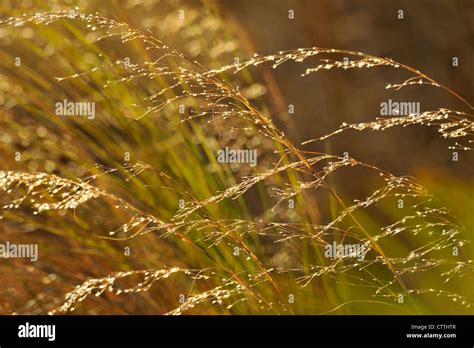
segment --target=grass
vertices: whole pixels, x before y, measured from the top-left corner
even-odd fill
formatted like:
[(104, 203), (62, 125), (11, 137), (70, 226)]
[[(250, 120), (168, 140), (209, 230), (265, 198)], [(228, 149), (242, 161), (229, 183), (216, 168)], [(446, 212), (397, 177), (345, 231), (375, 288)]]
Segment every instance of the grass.
[[(315, 47), (254, 57), (229, 65), (222, 63), (239, 54), (233, 45), (221, 55), (193, 59), (149, 33), (100, 15), (70, 10), (16, 16), (1, 20), (2, 30), (8, 32), (10, 43), (3, 43), (0, 53), (4, 75), (0, 84), (9, 102), (2, 105), (1, 181), (1, 239), (39, 244), (41, 260), (34, 265), (22, 260), (5, 260), (1, 266), (3, 279), (8, 286), (0, 293), (2, 313), (48, 313), (259, 314), (401, 314), (472, 313), (472, 219), (457, 217), (444, 200), (432, 194), (413, 176), (397, 176), (355, 158), (305, 150), (305, 144), (324, 141), (349, 129), (381, 131), (387, 128), (420, 124), (435, 128), (453, 150), (471, 151), (473, 129), (471, 105), (463, 96), (417, 70), (393, 60), (359, 52)], [(287, 63), (302, 64), (301, 78), (321, 70), (389, 68), (410, 75), (403, 82), (387, 84), (387, 89), (438, 87), (459, 101), (464, 110), (439, 109), (416, 115), (399, 115), (357, 124), (345, 124), (328, 135), (296, 145), (275, 122), (260, 94), (266, 89), (251, 78), (258, 66), (267, 65), (274, 70)], [(54, 116), (54, 103), (63, 99), (96, 102), (96, 119)], [(258, 165), (216, 162), (216, 151), (225, 147), (258, 150)], [(355, 197), (337, 187), (332, 178), (349, 180), (354, 172), (363, 173), (372, 190)], [(327, 258), (324, 247), (333, 243), (364, 245), (363, 261), (353, 257)], [(210, 11), (205, 16), (217, 28), (210, 37), (231, 41), (220, 36), (224, 23)], [(199, 21), (199, 10), (186, 9), (197, 32), (210, 23)], [(168, 33), (167, 43), (189, 34), (176, 18), (178, 31)], [(10, 63), (20, 54), (24, 63), (19, 68)], [(20, 32), (28, 28), (27, 39)]]

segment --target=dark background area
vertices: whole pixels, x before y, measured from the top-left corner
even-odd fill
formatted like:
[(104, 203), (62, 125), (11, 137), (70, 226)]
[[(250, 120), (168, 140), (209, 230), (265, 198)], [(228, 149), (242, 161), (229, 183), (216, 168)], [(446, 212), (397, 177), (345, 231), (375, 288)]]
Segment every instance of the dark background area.
[[(218, 1), (219, 7), (232, 28), (249, 50), (262, 54), (271, 54), (279, 51), (313, 46), (353, 50), (393, 59), (417, 69), (457, 92), (469, 101), (473, 96), (474, 2), (441, 0), (433, 1), (409, 1), (371, 0), (357, 1), (331, 0), (309, 1), (262, 0), (258, 1)], [(391, 68), (379, 67), (371, 69), (337, 70), (323, 71), (301, 78), (300, 74), (305, 71), (301, 64), (288, 63), (267, 72), (277, 89), (276, 94), (286, 102), (281, 104), (273, 103), (273, 111), (277, 113), (288, 104), (295, 104), (295, 113), (288, 122), (294, 122), (296, 127), (291, 134), (293, 139), (302, 140), (314, 138), (333, 131), (343, 122), (365, 122), (379, 117), (380, 103), (389, 99), (396, 101), (420, 101), (422, 112), (443, 107), (468, 111), (464, 105), (442, 90), (431, 86), (411, 86), (398, 91), (385, 89), (385, 84), (402, 82), (411, 75)], [(346, 151), (353, 157), (379, 166), (399, 175), (431, 174), (452, 175), (472, 178), (472, 155), (468, 152), (461, 152), (459, 163), (453, 163), (448, 141), (439, 138), (436, 129), (422, 126), (413, 126), (405, 128), (397, 127), (381, 132), (363, 132), (347, 131), (333, 138), (324, 146), (317, 144), (307, 145), (308, 150), (328, 150), (340, 154)], [(452, 57), (459, 57), (459, 66), (452, 67)], [(404, 20), (397, 19), (398, 10), (404, 10)], [(288, 19), (288, 10), (294, 10), (295, 20)]]

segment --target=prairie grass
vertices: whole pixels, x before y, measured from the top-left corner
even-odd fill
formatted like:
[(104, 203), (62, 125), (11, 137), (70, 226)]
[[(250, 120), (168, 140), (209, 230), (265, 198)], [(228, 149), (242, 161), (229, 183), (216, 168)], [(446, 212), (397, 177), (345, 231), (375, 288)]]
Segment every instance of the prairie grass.
[[(1, 239), (39, 243), (41, 261), (31, 265), (18, 259), (2, 263), (2, 283), (7, 285), (0, 293), (2, 313), (34, 313), (277, 314), (392, 314), (473, 313), (472, 220), (460, 219), (443, 200), (431, 193), (413, 176), (398, 176), (348, 156), (304, 150), (308, 142), (321, 142), (351, 129), (376, 131), (419, 124), (435, 128), (453, 150), (472, 150), (473, 107), (464, 97), (416, 69), (388, 58), (352, 51), (314, 47), (247, 57), (236, 64), (226, 64), (241, 54), (235, 41), (225, 37), (223, 21), (211, 12), (199, 19), (200, 9), (185, 8), (192, 24), (165, 27), (162, 38), (100, 15), (83, 13), (79, 9), (18, 15), (1, 20), (2, 37), (0, 87), (8, 102), (2, 103), (0, 169)], [(387, 89), (439, 88), (458, 101), (463, 110), (441, 108), (416, 115), (399, 115), (356, 124), (344, 123), (332, 133), (296, 145), (275, 122), (265, 102), (265, 86), (252, 79), (262, 64), (274, 69), (288, 63), (302, 64), (301, 78), (328, 69), (397, 69), (405, 80), (387, 84)], [(98, 113), (94, 120), (55, 117), (54, 103), (62, 99), (96, 101)], [(227, 147), (258, 150), (258, 166), (216, 162), (216, 150)], [(350, 179), (354, 170), (363, 173), (373, 189), (355, 198), (332, 184), (332, 177)], [(195, 34), (207, 55), (196, 58), (173, 47), (173, 42), (211, 28), (210, 35)], [(361, 257), (325, 257), (325, 247), (335, 242), (362, 245), (364, 251)], [(13, 58), (26, 51), (21, 69), (12, 67)], [(208, 48), (212, 40), (222, 43), (219, 53)], [(23, 29), (33, 33), (34, 41), (21, 35)], [(16, 152), (21, 154), (22, 161), (14, 161)]]

